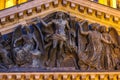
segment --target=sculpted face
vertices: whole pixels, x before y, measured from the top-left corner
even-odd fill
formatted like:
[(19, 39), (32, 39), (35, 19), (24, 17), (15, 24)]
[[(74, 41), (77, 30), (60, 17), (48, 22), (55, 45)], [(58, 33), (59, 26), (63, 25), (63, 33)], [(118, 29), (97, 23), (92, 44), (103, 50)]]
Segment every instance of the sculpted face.
[(102, 33), (107, 31), (105, 26), (100, 26), (99, 30), (100, 28), (100, 32), (102, 32)]
[(96, 23), (92, 23), (91, 26), (92, 26), (91, 29), (94, 30), (98, 30), (99, 26), (100, 25)]
[(65, 13), (59, 12), (56, 14), (57, 19), (58, 18), (63, 18), (64, 14)]

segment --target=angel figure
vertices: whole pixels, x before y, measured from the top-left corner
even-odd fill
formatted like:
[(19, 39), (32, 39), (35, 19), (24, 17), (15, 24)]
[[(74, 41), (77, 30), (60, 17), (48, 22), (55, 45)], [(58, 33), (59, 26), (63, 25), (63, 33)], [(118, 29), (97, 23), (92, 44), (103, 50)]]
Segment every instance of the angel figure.
[[(57, 12), (56, 17), (56, 19), (54, 19), (51, 21), (47, 23), (45, 23), (41, 18), (40, 22), (46, 27), (49, 27), (50, 25), (54, 25), (55, 30), (53, 34), (52, 33), (51, 38), (53, 46), (52, 45), (53, 49), (52, 50), (56, 51), (54, 50), (56, 47), (56, 50), (58, 45), (59, 47), (59, 52), (58, 50), (59, 54), (57, 54), (55, 53), (57, 52), (53, 52), (58, 56), (54, 58), (53, 65), (51, 65), (55, 67), (56, 62), (58, 67), (59, 65), (60, 67), (60, 61), (58, 61), (59, 56), (57, 55), (60, 55), (62, 51), (63, 47), (63, 45), (67, 40), (65, 29), (66, 27), (69, 31), (70, 29), (68, 22), (68, 21), (63, 19), (64, 13), (60, 12)], [(57, 62), (56, 61), (57, 58)]]
[[(28, 65), (33, 65), (30, 67), (37, 67), (41, 64), (38, 64), (39, 61), (37, 61), (35, 56), (38, 55), (38, 57), (41, 53), (40, 50), (37, 50), (41, 47), (40, 46), (39, 42), (34, 33), (36, 32), (32, 33), (31, 33), (29, 28), (30, 27), (21, 25), (17, 27), (13, 34), (13, 42), (14, 52), (15, 62), (18, 66), (29, 67)], [(26, 34), (22, 34), (22, 27), (24, 27), (27, 33)], [(33, 25), (35, 30), (36, 30), (36, 26), (34, 25)], [(35, 64), (34, 64), (36, 59), (37, 63)], [(39, 35), (39, 30), (38, 33)], [(38, 31), (38, 28), (37, 29)], [(18, 34), (20, 35), (17, 35)]]
[(102, 32), (102, 36), (106, 39), (110, 41), (111, 41), (111, 45), (110, 43), (109, 45), (104, 43), (103, 48), (103, 53), (105, 53), (104, 57), (105, 55), (105, 60), (106, 64), (104, 66), (105, 69), (108, 70), (113, 70), (117, 69), (118, 65), (120, 62), (119, 63), (120, 57), (120, 53), (119, 55), (120, 51), (120, 46), (119, 48), (120, 45), (118, 36), (119, 38), (119, 36), (117, 32), (113, 27), (109, 27), (107, 32), (105, 27), (101, 27)]
[[(109, 44), (105, 43), (103, 43), (103, 47), (101, 59), (102, 67), (104, 70), (114, 70), (116, 65), (118, 61), (118, 58), (116, 57), (118, 57), (114, 50), (115, 46), (116, 48), (117, 43), (116, 42), (119, 42), (117, 41), (115, 42), (115, 40), (113, 38), (111, 35), (111, 30), (110, 33), (108, 32), (105, 26), (101, 26), (100, 28), (102, 35), (102, 37), (105, 37), (103, 38), (107, 40), (112, 43)], [(115, 34), (114, 36), (116, 36)]]
[(98, 29), (98, 27), (99, 25), (95, 23), (93, 23), (91, 28), (93, 28), (91, 30), (87, 31), (83, 31), (82, 26), (85, 22), (86, 24), (86, 21), (83, 21), (80, 25), (79, 23), (80, 27), (80, 33), (83, 35), (87, 35), (88, 37), (88, 43), (85, 50), (83, 54), (82, 53), (80, 58), (82, 62), (83, 61), (84, 64), (88, 65), (88, 70), (97, 69), (95, 70), (100, 70), (101, 68), (100, 60), (102, 48), (102, 41), (108, 44), (112, 43), (110, 42), (109, 41), (104, 39), (101, 34), (101, 33), (97, 31)]

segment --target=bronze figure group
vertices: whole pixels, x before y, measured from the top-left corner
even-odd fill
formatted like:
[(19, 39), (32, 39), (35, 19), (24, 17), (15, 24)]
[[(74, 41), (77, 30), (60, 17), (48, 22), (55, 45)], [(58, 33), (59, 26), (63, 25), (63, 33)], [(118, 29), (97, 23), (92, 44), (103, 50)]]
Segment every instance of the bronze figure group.
[(56, 68), (56, 70), (59, 69), (72, 70), (70, 69), (79, 70), (83, 70), (87, 71), (92, 70), (119, 70), (120, 62), (120, 38), (116, 30), (112, 27), (107, 28), (97, 23), (91, 23), (91, 24), (86, 20), (79, 20), (75, 17), (73, 17), (66, 13), (60, 12), (55, 12), (41, 19), (42, 18), (35, 18), (35, 20), (25, 24), (18, 25), (14, 31), (9, 35), (11, 36), (9, 39), (5, 40), (1, 37), (4, 35), (1, 35), (0, 40), (0, 69), (10, 69), (15, 67), (19, 69), (20, 68), (30, 68), (49, 69), (53, 70), (52, 69)]

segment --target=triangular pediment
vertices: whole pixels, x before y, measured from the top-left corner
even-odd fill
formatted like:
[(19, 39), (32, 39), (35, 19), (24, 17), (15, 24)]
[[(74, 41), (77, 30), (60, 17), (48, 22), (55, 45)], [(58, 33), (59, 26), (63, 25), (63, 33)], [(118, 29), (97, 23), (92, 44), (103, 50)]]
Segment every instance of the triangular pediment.
[(15, 6), (11, 8), (0, 11), (1, 26), (0, 24), (1, 29), (0, 32), (2, 32), (4, 34), (12, 31), (15, 26), (22, 23), (26, 23), (26, 21), (36, 17), (41, 17), (41, 18), (51, 13), (58, 11), (60, 11), (68, 13), (72, 16), (74, 16), (80, 19), (84, 19), (89, 21), (90, 23), (93, 22), (98, 23), (107, 27), (109, 26), (113, 26), (118, 32), (120, 31), (119, 24), (120, 24), (119, 22), (120, 14), (119, 16), (120, 11), (117, 10), (106, 6), (95, 3), (90, 1), (78, 0), (46, 0), (48, 1), (40, 0), (34, 0), (21, 5)]
[[(109, 7), (92, 2), (88, 0), (30, 0), (32, 1), (19, 5), (0, 11), (0, 32), (2, 35), (0, 33), (0, 80), (37, 80), (74, 80), (94, 80), (92, 79), (99, 80), (120, 80), (120, 42), (118, 32), (120, 35), (120, 11)], [(65, 35), (57, 34), (50, 34), (56, 31), (52, 28), (57, 26), (54, 25), (56, 24), (52, 24), (51, 28), (46, 27), (38, 21), (42, 20), (47, 23), (52, 21), (56, 19), (57, 12), (61, 12), (65, 14), (65, 17), (68, 22), (71, 29), (66, 30), (66, 28), (64, 32), (60, 32)], [(96, 34), (93, 33), (91, 34), (92, 31), (91, 23), (97, 24), (100, 30), (103, 29), (102, 33), (99, 29)], [(56, 40), (64, 41), (64, 46), (63, 44), (61, 49), (60, 45), (62, 43), (59, 43), (54, 47), (56, 41), (52, 38), (57, 37), (55, 36), (59, 37)], [(106, 36), (106, 31), (104, 34), (105, 27), (109, 28), (111, 30)], [(31, 23), (32, 26), (26, 26), (25, 23)], [(104, 40), (100, 39), (102, 34), (104, 36)], [(38, 49), (34, 49), (37, 44), (39, 44)], [(30, 40), (36, 37), (38, 41), (34, 40)], [(25, 39), (19, 40), (21, 36)], [(31, 49), (31, 44), (33, 48), (33, 44), (35, 44), (33, 49)], [(112, 43), (112, 39), (114, 40), (114, 44)], [(61, 26), (59, 23), (57, 27)], [(40, 65), (44, 63), (44, 66)], [(102, 25), (103, 26), (99, 26), (99, 24)], [(87, 34), (83, 32), (87, 32)], [(111, 40), (110, 35), (112, 38)], [(64, 39), (67, 38), (67, 40)], [(58, 32), (59, 34), (59, 29)], [(107, 35), (107, 40), (106, 38)], [(91, 56), (92, 53), (92, 58)], [(31, 64), (26, 64), (29, 63)]]

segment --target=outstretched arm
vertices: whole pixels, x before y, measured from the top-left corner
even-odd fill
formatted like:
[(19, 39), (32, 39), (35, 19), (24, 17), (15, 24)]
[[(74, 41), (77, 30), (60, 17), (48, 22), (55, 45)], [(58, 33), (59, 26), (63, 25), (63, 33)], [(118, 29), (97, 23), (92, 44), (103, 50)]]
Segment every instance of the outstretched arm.
[(42, 24), (46, 27), (50, 26), (53, 22), (54, 21), (52, 21), (48, 23), (45, 23), (42, 19), (40, 20)]
[(101, 39), (104, 43), (111, 44), (112, 44), (112, 42), (105, 39), (104, 39), (102, 35), (101, 34)]
[(79, 25), (81, 34), (86, 35), (90, 34), (89, 33), (89, 31), (84, 31), (86, 32), (83, 31), (82, 26), (86, 21), (85, 21), (80, 24)]
[(70, 27), (67, 21), (66, 22), (66, 26), (69, 31), (70, 29)]

